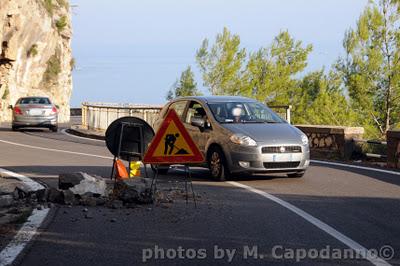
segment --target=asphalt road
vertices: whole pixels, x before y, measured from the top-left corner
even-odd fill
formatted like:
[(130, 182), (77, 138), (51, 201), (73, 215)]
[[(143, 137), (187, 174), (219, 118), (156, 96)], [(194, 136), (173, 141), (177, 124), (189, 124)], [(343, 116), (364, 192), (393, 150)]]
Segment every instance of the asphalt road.
[[(194, 169), (194, 189), (199, 196), (197, 209), (190, 202), (187, 206), (184, 200), (179, 200), (168, 206), (144, 206), (132, 209), (116, 210), (98, 207), (89, 209), (94, 219), (84, 219), (81, 207), (60, 207), (54, 214), (46, 228), (26, 253), (21, 265), (137, 265), (143, 263), (154, 265), (179, 265), (194, 264), (198, 265), (231, 264), (235, 265), (254, 264), (291, 264), (297, 261), (302, 265), (371, 265), (370, 261), (360, 258), (354, 260), (355, 253), (344, 244), (348, 239), (372, 251), (393, 248), (394, 254), (387, 262), (393, 265), (400, 265), (400, 176), (371, 171), (331, 166), (313, 163), (303, 178), (291, 179), (281, 175), (257, 176), (243, 176), (231, 182), (212, 182), (205, 169)], [(56, 185), (58, 174), (64, 172), (82, 171), (92, 174), (109, 176), (112, 157), (102, 142), (76, 138), (59, 133), (37, 130), (21, 132), (12, 132), (4, 126), (0, 131), (0, 167), (28, 176), (52, 186)], [(161, 177), (165, 181), (183, 176), (181, 171), (170, 171), (169, 175)], [(254, 258), (251, 251), (258, 250), (258, 258)], [(238, 186), (248, 185), (253, 191)], [(299, 215), (296, 210), (302, 211), (307, 215)], [(332, 234), (329, 228), (337, 229)], [(331, 226), (324, 231), (325, 225)]]

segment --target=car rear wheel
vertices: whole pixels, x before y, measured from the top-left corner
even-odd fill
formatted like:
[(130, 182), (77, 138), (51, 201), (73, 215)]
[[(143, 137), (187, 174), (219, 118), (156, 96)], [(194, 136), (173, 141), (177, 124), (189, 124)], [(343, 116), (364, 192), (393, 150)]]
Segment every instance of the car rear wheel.
[(12, 126), (12, 131), (18, 131), (19, 128), (16, 126)]
[(304, 172), (299, 172), (287, 174), (288, 177), (291, 178), (300, 178), (304, 176), (305, 172), (303, 171)]
[(229, 169), (228, 169), (225, 157), (221, 149), (217, 147), (212, 147), (208, 153), (208, 159), (207, 157), (208, 165), (212, 178), (217, 180), (220, 181), (224, 181), (228, 179), (230, 175)]
[(52, 127), (49, 129), (53, 132), (57, 132), (58, 130), (58, 126), (53, 126), (55, 127)]

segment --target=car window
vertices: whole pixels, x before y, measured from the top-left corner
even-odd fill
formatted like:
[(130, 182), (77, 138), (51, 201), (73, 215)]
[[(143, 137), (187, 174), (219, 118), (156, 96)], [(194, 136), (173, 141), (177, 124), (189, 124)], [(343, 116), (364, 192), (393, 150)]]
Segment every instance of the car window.
[(270, 109), (263, 104), (256, 102), (227, 102), (225, 103), (210, 103), (208, 104), (217, 121), (223, 123), (284, 123), (286, 122), (282, 119)]
[(193, 101), (189, 104), (189, 106), (185, 121), (188, 124), (192, 123), (191, 122), (192, 117), (202, 118), (205, 119), (206, 117), (206, 112), (201, 104), (197, 102)]
[(51, 104), (49, 99), (48, 98), (34, 97), (30, 97), (26, 98), (21, 98), (18, 103), (21, 104), (47, 104), (45, 105)]
[(169, 106), (169, 110), (172, 109), (174, 109), (178, 116), (182, 119), (184, 110), (185, 110), (186, 105), (187, 101), (178, 101), (173, 103)]

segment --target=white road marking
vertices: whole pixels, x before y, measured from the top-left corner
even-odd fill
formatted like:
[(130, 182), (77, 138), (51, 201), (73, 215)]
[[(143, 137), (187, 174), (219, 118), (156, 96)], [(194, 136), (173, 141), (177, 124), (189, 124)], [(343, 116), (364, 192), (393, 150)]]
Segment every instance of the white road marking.
[(34, 149), (43, 150), (47, 151), (64, 153), (69, 154), (79, 155), (93, 157), (113, 160), (113, 157), (104, 156), (98, 155), (89, 154), (85, 153), (70, 151), (54, 149), (50, 148), (41, 147), (29, 145), (17, 143), (3, 140), (0, 140), (1, 143), (23, 147)]
[(10, 176), (16, 178), (25, 184), (28, 189), (29, 187), (29, 191), (36, 191), (40, 190), (45, 189), (45, 187), (39, 183), (23, 175), (9, 171), (5, 169), (0, 168), (0, 174), (2, 174), (6, 176)]
[(65, 131), (67, 130), (66, 129), (62, 129), (61, 132), (62, 134), (72, 137), (80, 139), (88, 140), (93, 141), (102, 142), (106, 142), (103, 140), (95, 139), (84, 137), (77, 136), (69, 133)]
[(340, 166), (352, 168), (357, 169), (367, 170), (372, 171), (384, 173), (396, 175), (400, 175), (400, 172), (393, 171), (382, 169), (368, 167), (355, 165), (345, 164), (341, 163), (324, 161), (316, 160), (311, 160), (311, 162), (312, 162), (329, 165)]
[[(46, 217), (50, 209), (44, 209), (40, 210), (34, 209), (31, 215), (28, 219), (23, 225), (11, 241), (0, 253), (0, 266), (3, 266), (12, 264), (30, 240), (37, 234), (37, 230), (40, 226)], [(28, 177), (0, 168), (0, 173), (17, 178), (21, 181), (27, 186), (31, 188), (35, 191), (42, 189), (45, 187)]]
[(284, 207), (298, 215), (304, 219), (330, 235), (357, 252), (360, 256), (369, 261), (373, 264), (377, 266), (390, 266), (390, 264), (382, 259), (377, 257), (371, 256), (370, 252), (366, 248), (361, 245), (338, 231), (332, 227), (311, 215), (306, 212), (283, 200), (268, 193), (240, 183), (232, 181), (228, 181), (228, 183), (234, 186), (242, 188), (262, 196)]
[(39, 228), (46, 217), (49, 211), (49, 209), (38, 210), (36, 208), (32, 213), (27, 222), (25, 222), (18, 232), (11, 241), (0, 253), (0, 266), (11, 265), (28, 243), (37, 233), (37, 229)]

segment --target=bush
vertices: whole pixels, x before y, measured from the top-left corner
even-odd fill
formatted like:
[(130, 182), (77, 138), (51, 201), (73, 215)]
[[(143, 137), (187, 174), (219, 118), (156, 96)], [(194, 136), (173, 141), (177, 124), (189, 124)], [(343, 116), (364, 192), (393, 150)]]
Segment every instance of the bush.
[(50, 58), (47, 63), (47, 67), (43, 77), (43, 81), (46, 83), (50, 83), (56, 81), (56, 80), (58, 76), (61, 72), (61, 63), (59, 58), (56, 54), (51, 57)]
[(52, 0), (43, 0), (43, 3), (45, 8), (50, 15), (53, 15), (54, 9), (54, 5)]
[(30, 57), (32, 56), (33, 57), (37, 55), (38, 53), (38, 49), (36, 48), (38, 48), (37, 44), (33, 44), (29, 50), (28, 49), (27, 56)]
[(67, 25), (67, 18), (66, 16), (63, 16), (56, 22), (56, 26), (59, 32), (63, 31), (64, 29)]

